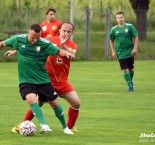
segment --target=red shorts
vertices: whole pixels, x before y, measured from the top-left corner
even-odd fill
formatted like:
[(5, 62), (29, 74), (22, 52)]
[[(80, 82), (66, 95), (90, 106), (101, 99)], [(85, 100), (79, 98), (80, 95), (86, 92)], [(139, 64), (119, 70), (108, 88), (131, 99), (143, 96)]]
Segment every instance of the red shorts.
[(66, 94), (70, 92), (74, 91), (74, 89), (68, 81), (64, 81), (66, 82), (52, 82), (54, 88), (57, 93), (57, 94), (61, 95), (62, 94)]

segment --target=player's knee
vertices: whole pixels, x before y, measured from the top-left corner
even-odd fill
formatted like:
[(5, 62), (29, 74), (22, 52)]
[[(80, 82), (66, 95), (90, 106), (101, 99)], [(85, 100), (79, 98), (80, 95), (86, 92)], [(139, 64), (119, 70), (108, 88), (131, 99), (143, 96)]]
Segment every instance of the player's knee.
[(48, 101), (50, 105), (52, 108), (56, 108), (59, 104), (57, 99), (56, 99), (52, 101)]
[(80, 100), (76, 100), (75, 102), (71, 104), (72, 107), (76, 109), (79, 109), (81, 104), (81, 101)]

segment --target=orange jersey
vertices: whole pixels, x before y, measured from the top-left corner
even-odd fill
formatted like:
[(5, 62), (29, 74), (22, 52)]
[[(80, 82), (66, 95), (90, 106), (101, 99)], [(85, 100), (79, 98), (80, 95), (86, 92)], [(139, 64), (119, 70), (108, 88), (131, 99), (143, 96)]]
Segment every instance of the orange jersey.
[[(46, 69), (50, 78), (52, 82), (53, 83), (60, 82), (64, 82), (68, 80), (68, 77), (70, 69), (70, 61), (72, 60), (65, 57), (59, 56), (61, 55), (57, 55), (55, 56), (49, 56), (46, 62)], [(49, 40), (55, 45), (61, 49), (60, 40), (58, 36), (54, 36), (56, 37), (48, 37)], [(70, 40), (69, 40), (64, 44), (68, 47), (74, 50), (77, 50), (77, 45), (73, 42)]]
[(61, 26), (62, 22), (59, 21), (59, 20), (55, 20), (51, 22), (50, 23), (46, 21), (42, 22), (40, 26), (42, 27), (42, 33), (41, 37), (46, 38), (44, 37), (53, 36), (58, 36), (59, 34), (59, 30)]

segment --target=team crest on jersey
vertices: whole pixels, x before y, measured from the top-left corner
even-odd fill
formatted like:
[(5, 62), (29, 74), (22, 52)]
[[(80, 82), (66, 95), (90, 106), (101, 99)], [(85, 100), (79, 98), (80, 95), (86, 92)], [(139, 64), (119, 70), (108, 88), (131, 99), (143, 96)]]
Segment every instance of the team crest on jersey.
[(20, 47), (25, 48), (25, 44)]
[(52, 30), (57, 30), (59, 28), (56, 26), (52, 26)]
[(39, 52), (41, 48), (39, 47), (41, 46), (36, 46), (36, 51)]
[(56, 63), (58, 64), (62, 64), (63, 63), (61, 58), (56, 58)]
[(43, 26), (42, 29), (43, 31), (47, 31), (47, 26)]
[(125, 32), (128, 32), (128, 29), (125, 29)]

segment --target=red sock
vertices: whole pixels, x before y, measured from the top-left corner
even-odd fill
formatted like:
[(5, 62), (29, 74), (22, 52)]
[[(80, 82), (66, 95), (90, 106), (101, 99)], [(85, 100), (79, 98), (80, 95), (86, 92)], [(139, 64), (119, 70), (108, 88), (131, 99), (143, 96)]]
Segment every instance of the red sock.
[(28, 120), (32, 120), (34, 116), (32, 110), (30, 108), (26, 113), (23, 121)]
[(68, 110), (68, 120), (67, 125), (69, 129), (72, 129), (75, 124), (76, 121), (79, 114), (79, 110), (74, 110), (74, 109), (70, 107)]

